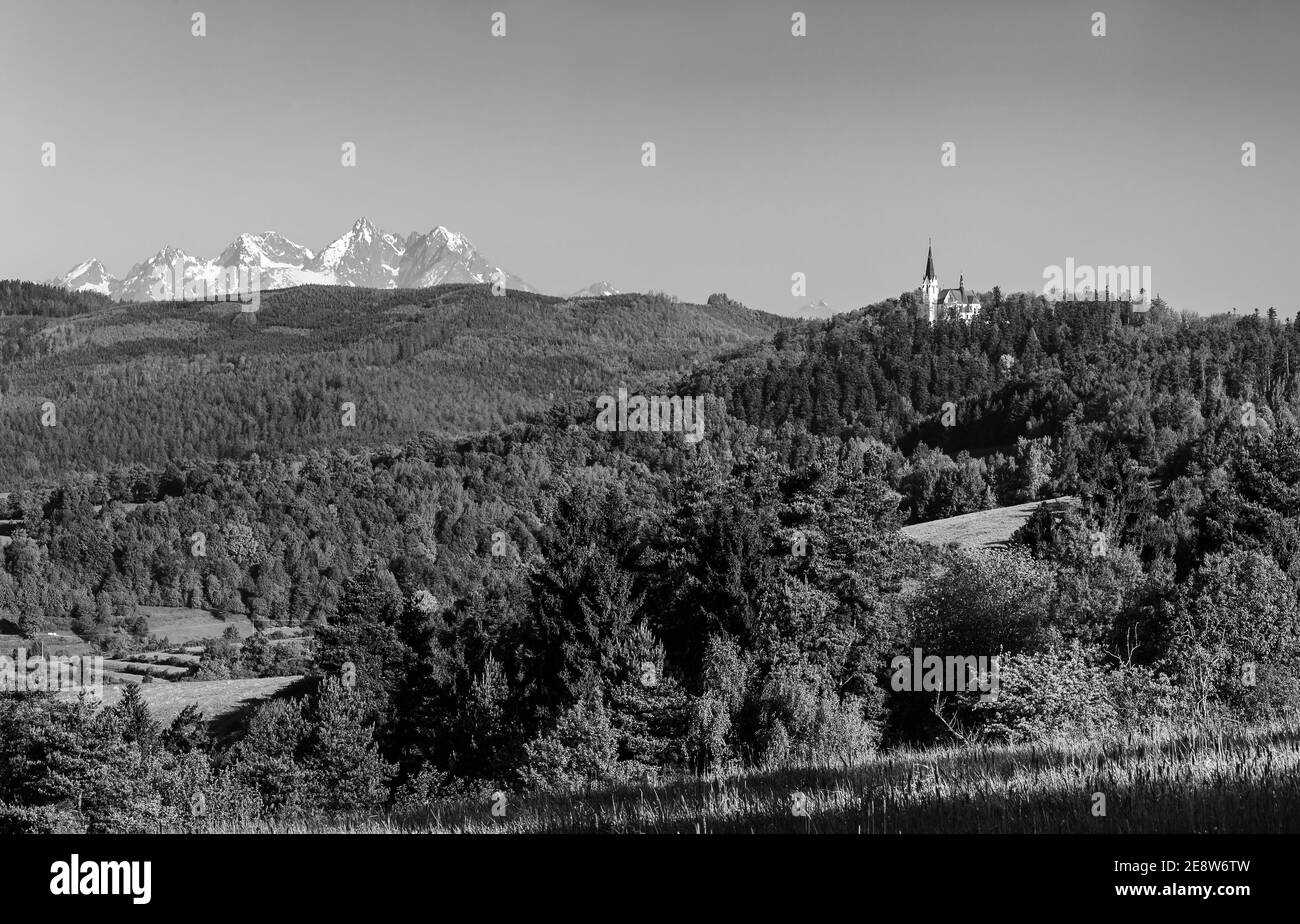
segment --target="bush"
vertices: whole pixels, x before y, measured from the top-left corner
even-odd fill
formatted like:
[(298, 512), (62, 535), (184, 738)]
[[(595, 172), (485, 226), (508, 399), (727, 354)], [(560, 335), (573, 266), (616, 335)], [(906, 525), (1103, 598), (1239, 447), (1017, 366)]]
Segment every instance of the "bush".
[(1011, 743), (1044, 740), (1066, 736), (1090, 736), (1101, 730), (1114, 727), (1118, 717), (1106, 671), (1086, 661), (1079, 647), (1054, 649), (1034, 654), (1013, 654), (1000, 659), (996, 694), (986, 701), (976, 693), (965, 700), (964, 716), (979, 737)]
[(563, 714), (550, 734), (540, 736), (525, 745), (525, 759), (518, 773), (525, 788), (543, 791), (562, 792), (613, 779), (617, 769), (617, 742), (603, 703), (585, 697)]
[(1003, 651), (1020, 652), (1045, 647), (1048, 637), (1048, 621), (1053, 585), (1051, 573), (1025, 552), (999, 550), (958, 554), (949, 570), (930, 580), (918, 596), (912, 611), (916, 644), (928, 653), (943, 656), (991, 656)]
[(455, 780), (447, 773), (430, 766), (424, 766), (416, 774), (398, 787), (393, 804), (393, 812), (400, 814), (415, 814), (429, 811), (444, 802), (467, 795), (466, 785)]
[(1148, 667), (1139, 665), (1124, 665), (1107, 673), (1107, 679), (1119, 726), (1126, 731), (1143, 731), (1178, 717), (1185, 709), (1185, 698), (1181, 689), (1174, 684), (1173, 679)]
[(848, 697), (842, 700), (827, 695), (818, 703), (811, 746), (813, 759), (836, 761), (847, 768), (860, 764), (875, 750), (880, 738), (879, 724), (866, 718), (867, 703), (860, 698)]

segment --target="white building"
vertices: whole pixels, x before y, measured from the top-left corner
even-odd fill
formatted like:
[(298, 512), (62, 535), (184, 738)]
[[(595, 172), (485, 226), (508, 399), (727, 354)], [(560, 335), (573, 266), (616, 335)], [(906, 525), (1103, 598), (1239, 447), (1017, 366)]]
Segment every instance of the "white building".
[(929, 323), (933, 324), (938, 318), (959, 319), (965, 322), (971, 321), (981, 310), (981, 304), (973, 290), (966, 290), (964, 284), (964, 275), (959, 276), (959, 287), (940, 289), (934, 268), (931, 244), (927, 257), (925, 273), (922, 284), (917, 293), (921, 301), (921, 310), (926, 316)]

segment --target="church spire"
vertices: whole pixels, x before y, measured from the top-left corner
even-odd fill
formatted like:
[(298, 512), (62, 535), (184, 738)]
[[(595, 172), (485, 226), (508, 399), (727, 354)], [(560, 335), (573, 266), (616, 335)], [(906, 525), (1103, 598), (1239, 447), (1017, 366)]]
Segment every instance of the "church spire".
[(924, 279), (928, 280), (937, 278), (934, 271), (932, 252), (932, 239), (931, 239), (927, 256), (927, 264)]

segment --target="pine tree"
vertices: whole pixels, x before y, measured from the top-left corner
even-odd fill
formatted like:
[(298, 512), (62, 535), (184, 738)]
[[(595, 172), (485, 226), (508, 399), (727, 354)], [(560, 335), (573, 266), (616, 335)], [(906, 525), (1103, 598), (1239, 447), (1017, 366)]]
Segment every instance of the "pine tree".
[(388, 785), (394, 774), (394, 767), (383, 760), (373, 734), (373, 727), (364, 723), (364, 707), (360, 698), (335, 678), (327, 678), (322, 682), (315, 705), (313, 729), (304, 764), (308, 773), (312, 804), (327, 810), (373, 810), (382, 805), (388, 797)]

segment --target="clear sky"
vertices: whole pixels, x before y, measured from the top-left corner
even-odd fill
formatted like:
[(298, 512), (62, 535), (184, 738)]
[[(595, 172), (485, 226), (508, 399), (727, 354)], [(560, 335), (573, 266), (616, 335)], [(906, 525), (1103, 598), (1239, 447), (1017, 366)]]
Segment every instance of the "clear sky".
[[(309, 0), (0, 0), (0, 276), (44, 280), (93, 255), (119, 276), (167, 243), (211, 259), (240, 232), (274, 230), (317, 250), (363, 216), (399, 235), (443, 225), (465, 234), (487, 257), (544, 291), (564, 294), (601, 278), (626, 291), (660, 289), (694, 301), (721, 290), (753, 307), (788, 312), (819, 298), (847, 310), (919, 285), (929, 236), (941, 284), (1040, 291), (1045, 266), (1065, 264), (1150, 264), (1155, 289), (1177, 309), (1296, 312), (1300, 302), (1292, 277), (1300, 224), (1300, 0), (896, 0), (892, 2), (724, 0)], [(808, 36), (791, 37), (791, 13), (806, 12)], [(357, 143), (357, 167), (339, 165), (344, 141)], [(41, 144), (57, 143), (57, 167), (41, 167)], [(207, 16), (207, 37), (190, 36), (194, 9)], [(1240, 165), (1245, 141), (1257, 144), (1258, 167)], [(489, 35), (494, 11), (506, 13), (506, 37)], [(793, 272), (807, 274), (807, 296), (790, 295)], [(942, 143), (956, 144), (956, 167), (940, 166)], [(641, 166), (641, 144), (657, 145), (657, 166)], [(1093, 11), (1106, 12), (1106, 37), (1092, 36)]]

